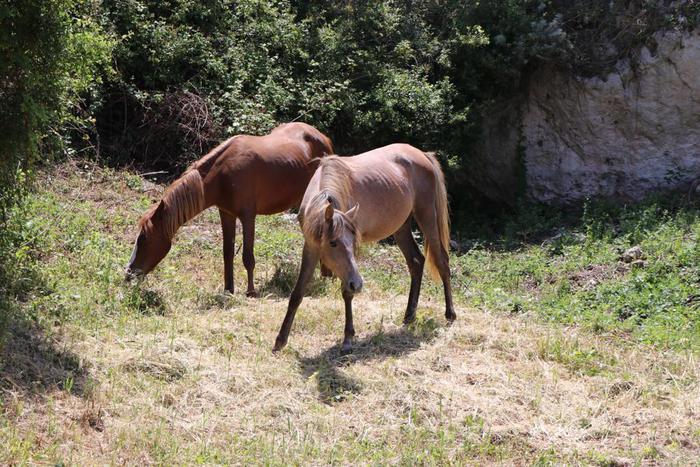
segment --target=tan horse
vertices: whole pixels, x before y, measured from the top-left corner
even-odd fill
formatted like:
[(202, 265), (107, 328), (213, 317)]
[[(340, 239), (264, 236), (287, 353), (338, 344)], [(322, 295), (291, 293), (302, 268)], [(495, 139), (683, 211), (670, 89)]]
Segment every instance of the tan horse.
[[(355, 332), (352, 319), (352, 301), (354, 294), (362, 289), (362, 280), (355, 261), (354, 253), (358, 243), (377, 241), (393, 235), (406, 260), (411, 277), (411, 283), (404, 323), (414, 321), (425, 259), (435, 277), (441, 278), (444, 288), (446, 307), (445, 316), (450, 322), (456, 318), (452, 301), (448, 252), (449, 246), (449, 230), (448, 207), (443, 173), (435, 157), (406, 144), (394, 144), (352, 157), (340, 158), (336, 156), (325, 158), (311, 180), (302, 200), (299, 217), (305, 239), (300, 272), (289, 302), (287, 312), (274, 346), (276, 352), (286, 345), (296, 311), (302, 300), (305, 289), (319, 260), (341, 280), (342, 295), (345, 303), (345, 325), (343, 351), (350, 351)], [(411, 226), (412, 218), (416, 221), (425, 238), (426, 258), (422, 255), (412, 235)]]
[(171, 246), (171, 241), (180, 226), (210, 206), (216, 206), (219, 210), (223, 234), (224, 275), (225, 289), (234, 293), (233, 265), (236, 218), (240, 219), (243, 231), (243, 262), (248, 274), (247, 296), (256, 296), (253, 278), (255, 264), (253, 243), (256, 215), (278, 213), (298, 205), (309, 181), (318, 165), (318, 159), (333, 152), (332, 144), (329, 138), (311, 126), (303, 123), (282, 124), (264, 137), (241, 135), (230, 138), (189, 167), (183, 175), (169, 186), (160, 202), (148, 210), (139, 221), (140, 231), (126, 269), (127, 279), (147, 274), (165, 257)]

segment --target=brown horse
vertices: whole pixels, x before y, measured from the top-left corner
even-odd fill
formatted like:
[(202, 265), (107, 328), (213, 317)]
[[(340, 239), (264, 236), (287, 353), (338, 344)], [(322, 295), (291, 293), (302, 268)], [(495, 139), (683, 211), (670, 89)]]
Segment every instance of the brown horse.
[[(355, 261), (354, 253), (358, 243), (377, 241), (393, 235), (406, 260), (411, 278), (411, 284), (404, 322), (409, 323), (414, 321), (424, 265), (426, 259), (434, 277), (443, 280), (446, 307), (445, 316), (450, 322), (456, 318), (452, 301), (448, 252), (449, 244), (449, 230), (448, 207), (443, 173), (435, 157), (406, 144), (394, 144), (352, 157), (340, 158), (336, 156), (324, 158), (309, 184), (301, 205), (299, 219), (305, 239), (300, 272), (289, 302), (287, 312), (274, 346), (276, 352), (286, 345), (296, 311), (302, 300), (305, 289), (319, 260), (341, 280), (342, 295), (345, 303), (345, 325), (343, 351), (350, 351), (355, 332), (352, 319), (352, 298), (362, 287), (362, 280)], [(412, 235), (411, 226), (412, 218), (416, 221), (425, 238), (426, 258), (421, 253)]]
[(243, 231), (243, 261), (248, 277), (247, 296), (256, 296), (253, 279), (255, 263), (253, 250), (255, 218), (257, 214), (275, 214), (299, 205), (306, 187), (318, 164), (318, 159), (333, 152), (332, 144), (329, 138), (311, 126), (303, 123), (289, 123), (278, 126), (269, 135), (261, 136), (238, 135), (230, 138), (190, 166), (182, 176), (168, 187), (159, 203), (148, 210), (139, 221), (140, 231), (126, 270), (127, 279), (147, 274), (165, 257), (171, 246), (171, 241), (180, 226), (210, 206), (216, 206), (219, 210), (223, 234), (224, 275), (225, 289), (234, 293), (233, 265), (236, 218), (240, 219)]

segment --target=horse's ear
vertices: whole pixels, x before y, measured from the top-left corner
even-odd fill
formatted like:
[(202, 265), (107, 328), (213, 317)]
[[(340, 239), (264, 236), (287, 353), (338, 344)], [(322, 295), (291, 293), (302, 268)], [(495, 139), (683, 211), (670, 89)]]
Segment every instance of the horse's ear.
[(355, 217), (356, 216), (359, 209), (359, 203), (357, 203), (350, 209), (343, 214), (349, 219), (349, 220), (354, 221)]
[(325, 220), (328, 222), (332, 222), (333, 217), (334, 213), (334, 209), (333, 205), (329, 202), (329, 203), (325, 210)]

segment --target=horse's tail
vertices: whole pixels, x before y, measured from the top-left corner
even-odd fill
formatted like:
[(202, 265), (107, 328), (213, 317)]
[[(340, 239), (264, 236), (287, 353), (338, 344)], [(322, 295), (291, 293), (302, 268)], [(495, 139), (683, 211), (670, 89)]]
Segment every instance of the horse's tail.
[[(450, 230), (449, 217), (447, 196), (444, 175), (439, 163), (434, 153), (425, 153), (432, 164), (435, 177), (434, 197), (436, 216), (436, 220), (440, 244), (445, 254), (449, 254)], [(437, 256), (438, 252), (433, 252), (428, 246), (428, 242), (425, 242), (426, 247), (425, 252), (426, 261), (428, 265), (430, 273), (434, 280), (440, 280), (439, 270), (437, 264)]]

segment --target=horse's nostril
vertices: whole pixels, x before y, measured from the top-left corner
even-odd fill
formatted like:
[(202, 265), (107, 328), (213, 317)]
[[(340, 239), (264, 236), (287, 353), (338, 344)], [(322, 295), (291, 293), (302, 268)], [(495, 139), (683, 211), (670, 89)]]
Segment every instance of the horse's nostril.
[(360, 281), (349, 281), (349, 282), (348, 286), (351, 292), (358, 292), (361, 290), (362, 286), (362, 282)]

